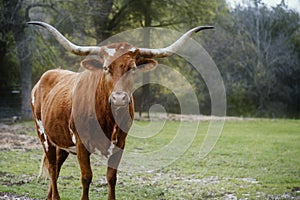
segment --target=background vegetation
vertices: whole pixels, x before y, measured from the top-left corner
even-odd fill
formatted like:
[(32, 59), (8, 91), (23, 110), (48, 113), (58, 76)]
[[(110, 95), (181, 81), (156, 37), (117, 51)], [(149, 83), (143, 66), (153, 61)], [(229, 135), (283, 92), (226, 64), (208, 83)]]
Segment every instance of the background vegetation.
[[(71, 40), (78, 44), (94, 45), (99, 43), (110, 36), (123, 31), (141, 27), (165, 27), (183, 32), (194, 26), (208, 24), (217, 27), (214, 31), (204, 33), (193, 38), (201, 43), (210, 54), (221, 72), (227, 92), (228, 115), (247, 116), (288, 117), (300, 117), (300, 62), (300, 22), (299, 13), (288, 9), (283, 2), (275, 7), (268, 7), (258, 0), (249, 0), (247, 6), (228, 7), (225, 0), (213, 0), (209, 1), (187, 0), (178, 1), (170, 0), (86, 0), (82, 1), (34, 0), (0, 0), (0, 117), (5, 117), (13, 115), (21, 115), (24, 119), (31, 118), (29, 103), (31, 89), (44, 71), (60, 66), (65, 69), (78, 70), (80, 59), (67, 53), (47, 34), (34, 28), (30, 28), (26, 25), (26, 21), (37, 20), (48, 22), (57, 28)], [(137, 111), (147, 111), (150, 104), (165, 102), (166, 109), (171, 112), (179, 112), (178, 103), (173, 94), (165, 88), (154, 85), (146, 85), (135, 93), (137, 101), (136, 107)], [(179, 70), (190, 80), (195, 87), (203, 114), (210, 114), (210, 98), (200, 74), (181, 65), (179, 58), (173, 58), (162, 62)], [(145, 80), (150, 77), (144, 76)]]

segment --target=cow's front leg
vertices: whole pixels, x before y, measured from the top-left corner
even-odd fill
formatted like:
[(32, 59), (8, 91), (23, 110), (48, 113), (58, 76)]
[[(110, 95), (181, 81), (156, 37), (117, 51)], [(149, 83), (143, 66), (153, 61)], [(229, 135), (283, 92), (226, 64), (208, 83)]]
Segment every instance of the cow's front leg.
[(108, 200), (114, 200), (116, 199), (115, 194), (115, 188), (117, 180), (117, 169), (119, 165), (119, 163), (121, 159), (123, 151), (124, 150), (120, 149), (111, 156), (110, 157), (108, 161), (107, 174), (106, 176), (108, 185)]
[(77, 147), (77, 156), (79, 163), (81, 171), (82, 192), (81, 200), (87, 200), (89, 199), (88, 195), (89, 191), (89, 187), (92, 180), (92, 172), (90, 164), (90, 152), (86, 149), (82, 143), (79, 143)]
[(108, 167), (107, 170), (107, 176), (106, 174), (108, 185), (108, 200), (114, 200), (116, 199), (115, 194), (115, 188), (117, 180), (117, 170), (110, 167)]

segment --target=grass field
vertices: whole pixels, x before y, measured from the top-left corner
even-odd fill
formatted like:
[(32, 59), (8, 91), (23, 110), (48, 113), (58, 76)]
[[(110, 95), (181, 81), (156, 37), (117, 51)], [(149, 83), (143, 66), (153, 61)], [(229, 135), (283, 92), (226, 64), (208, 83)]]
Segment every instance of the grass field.
[[(199, 150), (210, 122), (201, 122), (192, 144), (184, 154), (171, 164), (147, 173), (122, 171), (118, 173), (117, 194), (118, 199), (223, 199), (300, 199), (300, 120), (280, 120), (256, 119), (254, 120), (226, 121), (221, 135), (215, 147), (210, 154), (203, 159), (199, 159)], [(0, 148), (0, 192), (22, 195), (32, 198), (45, 199), (49, 181), (36, 182), (42, 152), (35, 148), (28, 148)], [(59, 190), (62, 199), (71, 200), (80, 198), (81, 190), (79, 167), (75, 156), (69, 156), (62, 170), (59, 181)], [(126, 150), (131, 151), (151, 151), (161, 148), (168, 143), (178, 128), (179, 122), (168, 121), (164, 125), (162, 130), (154, 136), (143, 140), (132, 137), (127, 137)], [(90, 191), (90, 199), (107, 199), (107, 188), (105, 178), (105, 166), (100, 165), (97, 159), (94, 155), (92, 159), (94, 176)], [(32, 121), (18, 125), (28, 127), (18, 131), (14, 131), (15, 134), (25, 134), (29, 137), (35, 136), (33, 126)], [(141, 126), (147, 126), (147, 122), (137, 122)], [(193, 127), (195, 122), (190, 122)], [(161, 122), (151, 122), (155, 124)]]

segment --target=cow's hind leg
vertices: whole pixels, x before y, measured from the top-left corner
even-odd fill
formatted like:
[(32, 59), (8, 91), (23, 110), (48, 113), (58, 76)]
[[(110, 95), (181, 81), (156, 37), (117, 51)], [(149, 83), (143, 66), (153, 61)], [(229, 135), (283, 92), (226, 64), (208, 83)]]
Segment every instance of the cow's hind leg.
[(43, 158), (43, 167), (47, 167), (49, 174), (50, 178), (50, 182), (47, 196), (47, 200), (53, 200), (60, 199), (57, 188), (57, 176), (58, 178), (57, 170), (57, 166), (56, 162), (57, 158), (56, 151), (56, 146), (51, 143), (48, 139), (43, 126), (42, 121), (37, 119), (38, 120), (35, 120), (37, 130), (39, 138), (43, 147), (45, 158)]
[[(45, 157), (43, 161), (44, 164), (43, 168), (47, 167), (49, 174), (52, 173), (52, 175), (50, 175), (50, 183), (47, 196), (47, 199), (59, 199), (59, 197), (57, 189), (57, 182), (62, 165), (66, 159), (68, 157), (69, 153), (56, 147), (55, 158), (56, 159), (54, 163), (54, 149), (52, 145), (51, 144), (50, 150), (48, 146), (48, 150), (45, 154), (46, 157)], [(51, 177), (54, 176), (54, 169), (56, 171), (55, 174), (56, 178), (54, 179)], [(48, 159), (49, 158), (52, 160), (50, 163)], [(55, 169), (52, 167), (56, 164)], [(57, 192), (57, 194), (54, 193), (56, 192), (52, 192), (56, 190)], [(52, 185), (55, 184), (54, 186)], [(56, 181), (56, 185), (55, 183)]]
[(56, 162), (57, 168), (56, 166), (57, 171), (56, 173), (57, 175), (57, 179), (59, 176), (59, 174), (62, 166), (64, 162), (67, 158), (69, 154), (68, 152), (57, 147), (56, 158)]
[(47, 200), (59, 200), (60, 198), (57, 187), (57, 183), (58, 173), (57, 163), (56, 156), (57, 158), (56, 152), (56, 148), (54, 145), (50, 144), (49, 144), (47, 149), (46, 147), (45, 151), (46, 157), (48, 161), (48, 169), (50, 177), (50, 183), (47, 196)]

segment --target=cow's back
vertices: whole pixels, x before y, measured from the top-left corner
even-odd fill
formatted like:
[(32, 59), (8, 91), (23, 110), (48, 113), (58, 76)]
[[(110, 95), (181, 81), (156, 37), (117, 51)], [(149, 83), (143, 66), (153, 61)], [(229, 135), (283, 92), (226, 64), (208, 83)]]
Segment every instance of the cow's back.
[(59, 146), (64, 147), (68, 147), (73, 145), (70, 139), (69, 129), (68, 124), (72, 107), (71, 102), (72, 89), (76, 80), (78, 74), (70, 71), (59, 69), (51, 70), (44, 73), (42, 77), (34, 87), (32, 91), (32, 104), (33, 112), (35, 120), (42, 124), (44, 129), (45, 133), (52, 142)]

